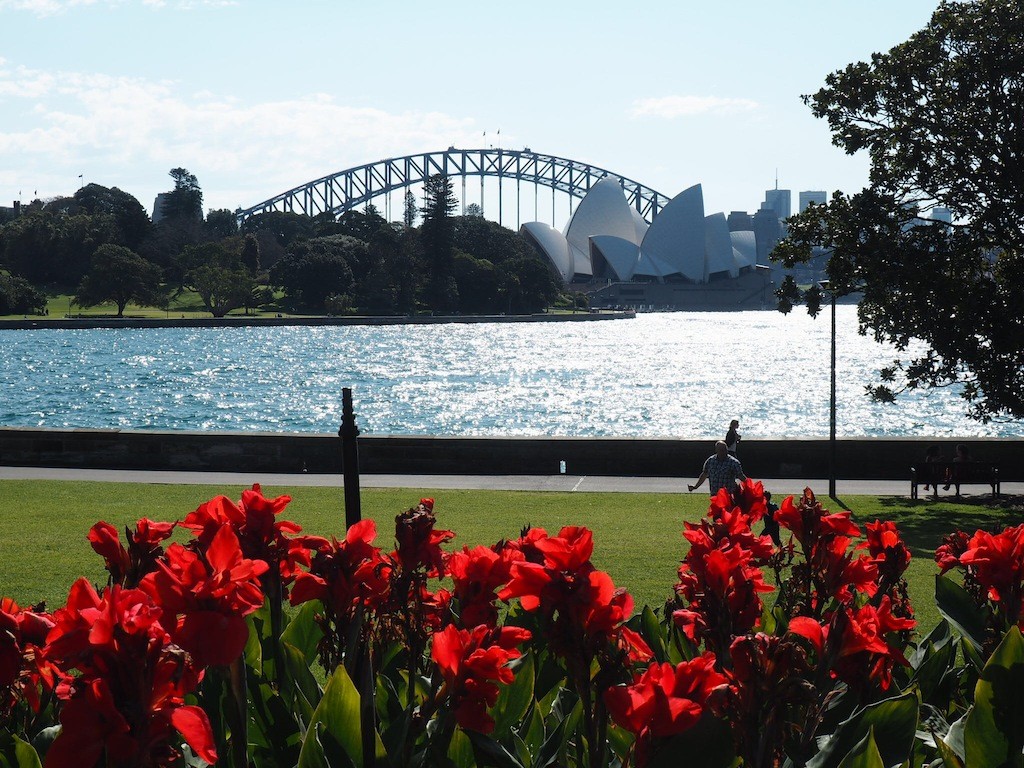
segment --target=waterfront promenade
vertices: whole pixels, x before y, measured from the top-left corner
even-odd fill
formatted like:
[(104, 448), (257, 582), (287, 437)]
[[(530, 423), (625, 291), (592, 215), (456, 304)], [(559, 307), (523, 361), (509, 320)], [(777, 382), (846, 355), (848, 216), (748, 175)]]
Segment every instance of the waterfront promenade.
[[(552, 492), (688, 493), (687, 486), (695, 478), (685, 477), (624, 477), (568, 475), (485, 475), (389, 474), (365, 474), (360, 477), (360, 488), (399, 488), (445, 490), (461, 490), (465, 489)], [(0, 480), (61, 480), (85, 482), (127, 482), (147, 484), (187, 484), (225, 486), (240, 489), (257, 482), (266, 487), (344, 487), (341, 474), (300, 473), (220, 472), (151, 470), (114, 470), (0, 466)], [(885, 480), (837, 480), (837, 497), (860, 495), (909, 497), (909, 481)], [(801, 493), (807, 486), (823, 499), (827, 494), (828, 478), (756, 478), (777, 497)], [(962, 499), (990, 498), (989, 490), (983, 486), (964, 486)], [(1002, 483), (1003, 496), (1024, 496), (1024, 482)], [(942, 492), (940, 500), (951, 497), (951, 492)], [(694, 492), (694, 496), (704, 494), (703, 488)]]

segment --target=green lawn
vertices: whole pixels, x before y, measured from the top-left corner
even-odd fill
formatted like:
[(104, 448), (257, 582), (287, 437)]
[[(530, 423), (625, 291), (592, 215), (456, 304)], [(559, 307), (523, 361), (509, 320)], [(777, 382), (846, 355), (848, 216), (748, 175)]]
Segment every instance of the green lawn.
[[(125, 317), (160, 318), (208, 318), (212, 316), (204, 307), (202, 301), (194, 291), (186, 290), (172, 300), (167, 310), (150, 307), (140, 307), (130, 302), (124, 312)], [(117, 308), (115, 304), (109, 303), (86, 308), (71, 304), (73, 294), (60, 292), (47, 294), (47, 305), (48, 315), (31, 315), (32, 319), (64, 319), (69, 313), (76, 317), (109, 317), (116, 316)], [(250, 316), (275, 316), (279, 313), (285, 316), (292, 315), (275, 305), (268, 305), (266, 308), (249, 312)], [(0, 319), (22, 319), (23, 315), (14, 315), (0, 316)], [(244, 315), (243, 309), (229, 311), (229, 316)]]
[[(378, 545), (391, 544), (394, 516), (416, 503), (421, 496), (434, 496), (439, 526), (456, 531), (455, 545), (491, 544), (501, 538), (515, 537), (524, 525), (542, 526), (553, 532), (566, 524), (585, 525), (595, 532), (594, 564), (610, 573), (617, 585), (628, 588), (638, 605), (660, 606), (670, 596), (678, 563), (685, 552), (682, 521), (697, 521), (706, 511), (706, 495), (662, 494), (521, 492), (414, 489), (362, 489), (363, 514), (378, 521)], [(143, 516), (158, 520), (179, 520), (199, 504), (221, 492), (237, 500), (242, 488), (230, 487), (0, 480), (0, 593), (24, 605), (46, 599), (51, 609), (60, 605), (72, 580), (83, 575), (100, 584), (104, 579), (101, 560), (92, 551), (85, 537), (89, 526), (102, 519), (121, 528)], [(932, 600), (935, 566), (930, 556), (944, 534), (959, 528), (972, 532), (977, 528), (996, 529), (1018, 522), (1021, 510), (993, 504), (914, 501), (905, 498), (857, 496), (844, 499), (859, 524), (879, 518), (895, 520), (914, 555), (908, 574), (912, 598), (922, 627), (929, 629), (939, 620)], [(266, 495), (288, 494), (294, 499), (284, 515), (300, 523), (307, 533), (342, 536), (344, 525), (342, 489), (313, 487), (264, 487)]]

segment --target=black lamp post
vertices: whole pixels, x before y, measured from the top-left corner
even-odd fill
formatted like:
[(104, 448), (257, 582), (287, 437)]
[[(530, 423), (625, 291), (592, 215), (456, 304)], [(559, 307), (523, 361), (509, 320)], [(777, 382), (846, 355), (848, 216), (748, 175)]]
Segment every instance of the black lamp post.
[(818, 286), (824, 291), (828, 291), (831, 302), (831, 337), (830, 386), (830, 421), (829, 444), (830, 449), (829, 464), (829, 498), (836, 498), (836, 294), (830, 290), (830, 284), (828, 280), (819, 281)]

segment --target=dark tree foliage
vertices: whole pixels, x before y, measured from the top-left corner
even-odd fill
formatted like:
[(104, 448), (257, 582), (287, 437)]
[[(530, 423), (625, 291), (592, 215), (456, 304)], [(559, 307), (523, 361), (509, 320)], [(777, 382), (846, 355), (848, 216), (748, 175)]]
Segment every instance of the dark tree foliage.
[(92, 256), (90, 268), (78, 287), (74, 302), (83, 308), (109, 302), (116, 304), (118, 317), (122, 317), (127, 304), (131, 302), (144, 306), (160, 303), (160, 286), (161, 272), (157, 266), (125, 247), (107, 244), (99, 247)]
[(261, 270), (261, 259), (259, 243), (257, 238), (252, 234), (246, 234), (243, 238), (240, 256), (240, 261), (253, 276), (257, 275)]
[(559, 293), (559, 284), (549, 267), (535, 256), (529, 255), (510, 260), (502, 264), (499, 269), (505, 276), (505, 282), (513, 287), (507, 289), (510, 302), (510, 312), (518, 314), (541, 312), (555, 301)]
[(479, 259), (486, 259), (496, 265), (512, 260), (535, 256), (537, 252), (519, 234), (495, 222), (486, 219), (479, 215), (472, 215), (453, 218), (453, 243), (456, 248)]
[(232, 310), (242, 307), (249, 308), (255, 306), (260, 302), (255, 297), (256, 285), (251, 275), (244, 268), (238, 267), (233, 268), (221, 266), (214, 263), (201, 265), (187, 273), (187, 283), (200, 297), (206, 309), (215, 317), (222, 317)]
[(454, 225), (452, 216), (458, 205), (452, 189), (452, 183), (449, 176), (438, 174), (429, 178), (424, 186), (425, 204), (422, 210), (423, 220), (420, 230), (420, 239), (428, 270), (427, 291), (423, 302), (435, 311), (445, 315), (458, 309), (458, 294), (453, 272), (454, 250)]
[(454, 260), (454, 275), (457, 285), (461, 312), (473, 314), (486, 314), (506, 311), (507, 303), (502, 307), (504, 281), (502, 275), (490, 260), (478, 259), (468, 254), (458, 251)]
[(366, 244), (353, 238), (342, 235), (335, 236), (313, 239), (293, 244), (291, 251), (270, 270), (270, 277), (273, 284), (282, 288), (302, 307), (314, 311), (323, 311), (327, 296), (340, 296), (350, 294), (354, 286), (350, 262), (366, 262)]
[[(772, 254), (787, 267), (809, 260), (812, 246), (823, 245), (833, 251), (827, 267), (831, 290), (840, 295), (862, 290), (859, 312), (860, 331), (894, 344), (900, 355), (867, 390), (878, 400), (891, 400), (908, 388), (960, 385), (971, 416), (980, 420), (1024, 416), (1024, 192), (1020, 180), (1024, 157), (1024, 15), (1017, 0), (973, 0), (969, 2), (942, 2), (925, 28), (891, 50), (828, 75), (825, 87), (805, 99), (815, 115), (828, 120), (835, 144), (851, 154), (866, 149), (871, 160), (870, 187), (850, 197), (837, 192), (826, 206), (814, 206), (789, 220), (789, 235)], [(779, 292), (783, 312), (805, 297), (813, 314), (820, 308), (820, 292), (803, 297), (790, 279)], [(936, 205), (950, 209), (954, 223), (947, 225), (927, 217)], [(925, 352), (908, 352), (913, 340), (924, 341)]]
[(410, 229), (415, 225), (418, 215), (418, 208), (416, 198), (412, 191), (407, 190), (403, 199), (403, 214), (402, 223), (405, 229)]
[(387, 221), (378, 213), (374, 207), (370, 206), (367, 211), (363, 212), (353, 210), (347, 211), (338, 218), (334, 234), (341, 234), (350, 236), (365, 242), (370, 240), (377, 231), (383, 228), (389, 228)]
[(135, 249), (141, 244), (148, 234), (152, 225), (145, 208), (135, 197), (115, 187), (109, 188), (91, 182), (77, 190), (72, 198), (67, 199), (70, 203), (66, 209), (69, 214), (87, 214), (93, 216), (109, 216), (113, 218), (120, 236), (117, 242), (111, 243)]
[(4, 272), (0, 272), (0, 315), (19, 314), (40, 314), (44, 311), (46, 304), (46, 297), (23, 278)]
[(85, 214), (70, 215), (59, 210), (55, 212), (40, 206), (26, 207), (20, 216), (0, 228), (0, 265), (36, 285), (49, 284), (76, 285), (89, 268), (89, 259), (97, 247), (104, 244), (115, 244), (121, 242), (121, 235), (112, 216), (107, 215), (93, 216)]
[(183, 168), (174, 168), (168, 173), (174, 180), (174, 188), (164, 200), (161, 212), (164, 218), (172, 220), (176, 219), (202, 221), (202, 209), (203, 194), (196, 176)]
[(237, 218), (232, 211), (225, 209), (217, 209), (208, 211), (205, 221), (205, 229), (208, 237), (215, 239), (231, 237), (237, 234), (239, 230)]

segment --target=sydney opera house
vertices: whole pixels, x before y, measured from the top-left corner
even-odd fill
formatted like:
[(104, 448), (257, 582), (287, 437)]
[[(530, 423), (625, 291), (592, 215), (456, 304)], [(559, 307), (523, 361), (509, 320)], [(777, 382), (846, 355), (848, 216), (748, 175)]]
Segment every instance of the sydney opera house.
[[(770, 268), (765, 257), (774, 243), (757, 242), (755, 216), (726, 217), (723, 213), (705, 215), (701, 185), (696, 185), (678, 194), (648, 223), (627, 202), (619, 181), (606, 176), (587, 192), (562, 233), (542, 222), (525, 223), (520, 231), (550, 262), (566, 285), (589, 294), (592, 307), (626, 306), (644, 309), (751, 309), (773, 304)], [(767, 237), (777, 239), (778, 218), (773, 219), (777, 229)]]

